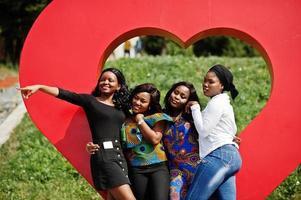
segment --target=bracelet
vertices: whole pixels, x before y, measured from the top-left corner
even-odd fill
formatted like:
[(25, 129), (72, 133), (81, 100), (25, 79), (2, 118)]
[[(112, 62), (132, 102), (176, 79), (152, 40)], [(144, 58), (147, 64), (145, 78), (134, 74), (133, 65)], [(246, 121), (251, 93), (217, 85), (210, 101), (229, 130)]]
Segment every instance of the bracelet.
[(137, 124), (140, 125), (145, 121), (142, 119), (138, 121)]

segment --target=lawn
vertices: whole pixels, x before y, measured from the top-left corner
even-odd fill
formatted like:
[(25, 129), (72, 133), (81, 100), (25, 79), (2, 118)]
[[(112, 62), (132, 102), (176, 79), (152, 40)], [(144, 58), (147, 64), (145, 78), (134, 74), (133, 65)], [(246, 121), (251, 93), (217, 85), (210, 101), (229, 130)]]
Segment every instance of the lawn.
[[(20, 125), (16, 128), (9, 141), (0, 148), (0, 199), (8, 199), (17, 200), (22, 199), (59, 200), (80, 199), (85, 200), (99, 199), (98, 195), (89, 185), (57, 151), (35, 127), (28, 116), (26, 115)], [(270, 95), (271, 81), (269, 73), (266, 64), (262, 58), (229, 58), (213, 57), (203, 58), (176, 56), (165, 56), (163, 57), (144, 57), (132, 59), (121, 59), (114, 61), (107, 61), (106, 66), (113, 66), (121, 69), (124, 73), (130, 86), (146, 82), (150, 82), (155, 83), (160, 90), (163, 97), (172, 84), (181, 80), (186, 80), (192, 82), (196, 87), (203, 106), (204, 106), (208, 100), (201, 95), (201, 84), (203, 76), (210, 66), (217, 63), (223, 64), (230, 67), (233, 73), (235, 78), (234, 82), (241, 93), (233, 103), (239, 132), (243, 130), (260, 111), (264, 106)], [(301, 199), (301, 189), (300, 185), (301, 171), (300, 166), (269, 198), (270, 200), (279, 199)]]

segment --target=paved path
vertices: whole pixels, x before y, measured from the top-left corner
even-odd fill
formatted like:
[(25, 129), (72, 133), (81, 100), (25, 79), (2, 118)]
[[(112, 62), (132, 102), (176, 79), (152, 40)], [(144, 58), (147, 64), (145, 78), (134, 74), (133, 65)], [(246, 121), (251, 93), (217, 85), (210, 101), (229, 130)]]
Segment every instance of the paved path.
[(14, 128), (18, 125), (23, 117), (26, 110), (19, 92), (17, 92), (16, 87), (18, 87), (18, 77), (6, 77), (5, 79), (1, 80), (0, 81), (0, 146), (6, 142)]
[(18, 83), (18, 77), (16, 76), (7, 76), (2, 80), (0, 80), (0, 89), (4, 89), (9, 87), (17, 83)]

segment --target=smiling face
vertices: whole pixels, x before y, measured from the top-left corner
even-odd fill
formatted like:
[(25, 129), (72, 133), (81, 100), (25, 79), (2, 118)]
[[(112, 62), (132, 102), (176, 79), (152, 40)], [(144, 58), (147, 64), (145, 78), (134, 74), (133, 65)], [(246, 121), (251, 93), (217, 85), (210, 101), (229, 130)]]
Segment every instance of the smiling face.
[(145, 92), (142, 92), (135, 94), (132, 100), (132, 109), (133, 113), (137, 114), (142, 113), (142, 114), (147, 112), (149, 109), (151, 99), (151, 95), (149, 93)]
[(204, 78), (203, 87), (203, 91), (204, 95), (208, 97), (212, 97), (221, 93), (222, 93), (224, 86), (223, 86), (218, 78), (214, 72), (210, 71), (209, 71)]
[(104, 72), (101, 77), (99, 83), (99, 89), (101, 93), (102, 94), (104, 94), (108, 95), (113, 94), (118, 90), (120, 89), (120, 85), (116, 76), (113, 72), (107, 71), (108, 72)]
[(178, 109), (182, 109), (186, 104), (189, 98), (190, 92), (189, 88), (185, 87), (187, 86), (179, 85), (181, 86), (177, 86), (172, 92), (169, 98), (169, 102), (171, 107)]

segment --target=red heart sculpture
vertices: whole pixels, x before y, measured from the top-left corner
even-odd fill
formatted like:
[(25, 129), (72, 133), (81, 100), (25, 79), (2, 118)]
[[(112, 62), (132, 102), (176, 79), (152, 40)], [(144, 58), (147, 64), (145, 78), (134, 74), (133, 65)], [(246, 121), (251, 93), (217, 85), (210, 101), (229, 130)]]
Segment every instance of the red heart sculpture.
[[(54, 0), (41, 14), (33, 26), (25, 42), (20, 65), (20, 81), (22, 86), (37, 83), (61, 86), (68, 89), (79, 92), (90, 92), (97, 80), (97, 75), (109, 53), (120, 43), (134, 36), (150, 34), (170, 37), (183, 45), (187, 46), (204, 37), (215, 35), (231, 35), (244, 40), (256, 46), (260, 51), (269, 65), (273, 80), (271, 95), (269, 100), (263, 110), (247, 127), (241, 135), (243, 142), (240, 149), (243, 159), (243, 167), (237, 178), (239, 199), (263, 199), (300, 164), (301, 157), (300, 148), (301, 135), (299, 126), (301, 109), (299, 89), (301, 66), (301, 57), (299, 51), (301, 44), (301, 1), (247, 0), (249, 1), (234, 0), (230, 1), (204, 0), (174, 1), (170, 0), (131, 0), (123, 1), (113, 0), (109, 1), (99, 0), (82, 1), (78, 0), (70, 1)], [(84, 150), (86, 142), (91, 140), (88, 125), (83, 111), (78, 107), (40, 93), (25, 102), (28, 111), (32, 119), (41, 131), (90, 183), (89, 155)]]

